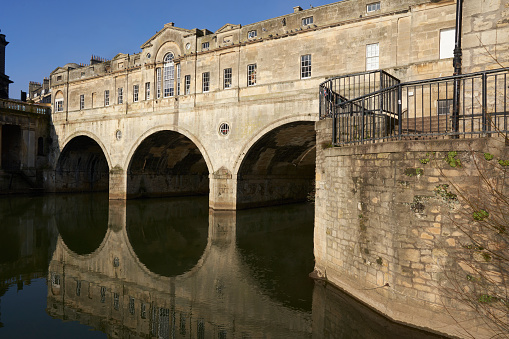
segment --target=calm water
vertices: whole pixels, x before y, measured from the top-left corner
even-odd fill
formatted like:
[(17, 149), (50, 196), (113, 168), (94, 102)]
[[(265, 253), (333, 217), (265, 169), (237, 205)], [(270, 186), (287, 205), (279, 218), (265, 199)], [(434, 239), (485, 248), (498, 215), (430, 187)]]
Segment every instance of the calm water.
[(216, 212), (208, 210), (208, 198), (171, 198), (109, 203), (106, 194), (88, 195), (62, 195), (39, 197), (14, 197), (0, 199), (0, 338), (323, 338), (427, 338), (436, 336), (392, 323), (335, 289), (309, 280), (308, 275), (313, 269), (313, 205), (301, 204), (234, 212)]

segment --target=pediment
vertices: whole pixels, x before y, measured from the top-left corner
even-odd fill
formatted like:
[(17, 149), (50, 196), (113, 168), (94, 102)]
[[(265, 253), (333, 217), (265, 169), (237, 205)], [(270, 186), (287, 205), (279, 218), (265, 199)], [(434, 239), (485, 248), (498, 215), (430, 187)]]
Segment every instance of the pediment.
[(58, 67), (50, 73), (50, 75), (61, 72), (63, 72), (68, 71), (64, 68), (62, 67)]
[(188, 34), (192, 32), (189, 30), (173, 26), (173, 23), (169, 23), (164, 25), (164, 28), (159, 31), (143, 44), (140, 48), (143, 49), (152, 46), (152, 42), (166, 31), (169, 30), (176, 31), (184, 34)]
[(232, 24), (227, 23), (215, 32), (216, 34), (223, 33), (234, 30), (242, 28), (241, 27), (241, 25), (239, 23), (238, 25)]

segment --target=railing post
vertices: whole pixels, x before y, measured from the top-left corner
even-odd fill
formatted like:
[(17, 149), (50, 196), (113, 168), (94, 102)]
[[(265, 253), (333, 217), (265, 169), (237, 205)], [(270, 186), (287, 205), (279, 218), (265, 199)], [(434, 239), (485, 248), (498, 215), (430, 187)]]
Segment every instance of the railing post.
[(485, 136), (487, 131), (489, 131), (488, 121), (487, 112), (487, 77), (486, 73), (483, 73), (482, 76), (482, 124), (482, 128), (483, 136)]
[(338, 142), (337, 137), (337, 127), (338, 129), (337, 122), (337, 115), (334, 108), (332, 110), (332, 145), (336, 145), (336, 142)]
[(398, 123), (398, 140), (401, 140), (402, 134), (402, 123), (403, 125), (402, 116), (402, 88), (401, 84), (398, 84), (397, 99), (397, 103)]
[(362, 103), (361, 118), (361, 139), (360, 137), (361, 144), (364, 143), (364, 136), (365, 118), (365, 99), (361, 99)]

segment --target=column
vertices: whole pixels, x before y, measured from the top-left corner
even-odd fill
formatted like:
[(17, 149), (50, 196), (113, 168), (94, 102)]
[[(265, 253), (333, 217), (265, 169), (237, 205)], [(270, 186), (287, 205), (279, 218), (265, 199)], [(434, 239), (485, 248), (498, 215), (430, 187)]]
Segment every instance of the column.
[(123, 200), (127, 199), (127, 172), (122, 168), (117, 166), (110, 170), (109, 175), (109, 200)]
[(236, 210), (237, 188), (237, 180), (232, 175), (230, 171), (222, 166), (219, 170), (209, 175), (210, 186), (209, 203), (210, 208), (217, 210)]

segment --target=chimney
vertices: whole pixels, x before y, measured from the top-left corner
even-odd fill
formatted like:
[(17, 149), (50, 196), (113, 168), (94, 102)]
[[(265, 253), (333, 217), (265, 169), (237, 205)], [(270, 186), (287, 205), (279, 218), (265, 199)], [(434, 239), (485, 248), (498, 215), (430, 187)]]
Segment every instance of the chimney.
[(297, 7), (293, 7), (294, 13), (295, 13), (299, 12), (303, 10), (300, 6), (295, 6)]

